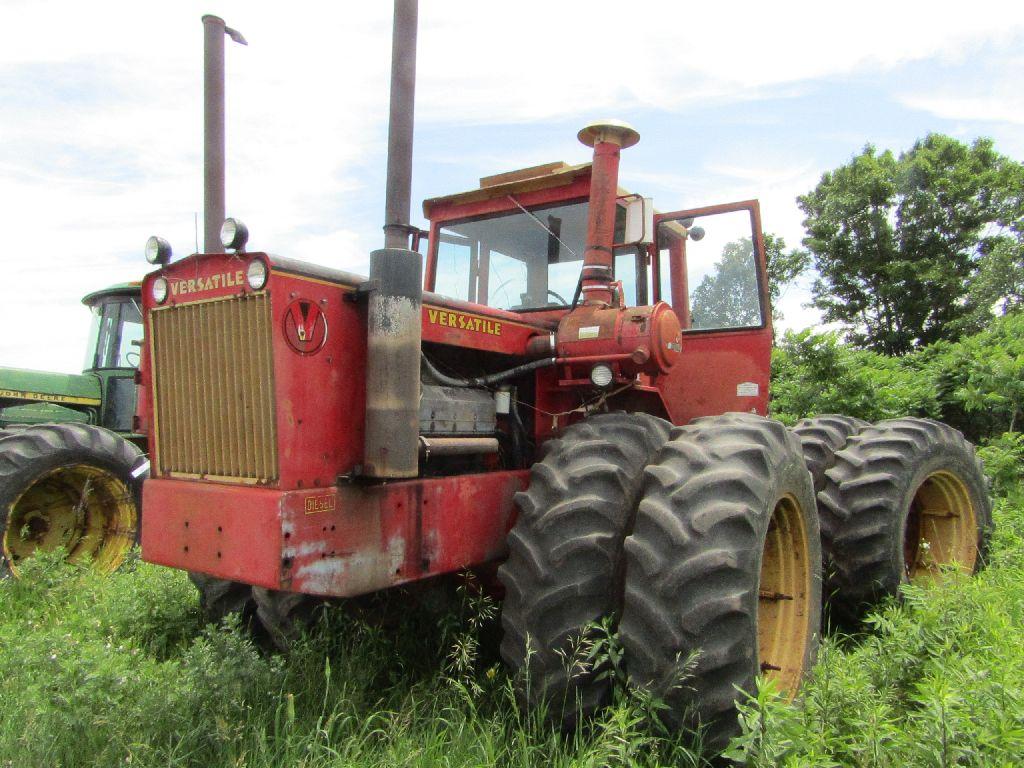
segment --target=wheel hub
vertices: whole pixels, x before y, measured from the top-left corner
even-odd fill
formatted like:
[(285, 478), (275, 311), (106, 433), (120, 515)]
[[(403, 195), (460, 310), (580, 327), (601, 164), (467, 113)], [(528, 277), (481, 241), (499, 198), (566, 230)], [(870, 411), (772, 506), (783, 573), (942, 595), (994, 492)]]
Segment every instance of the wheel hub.
[(135, 540), (138, 520), (137, 510), (131, 492), (122, 480), (107, 470), (92, 465), (76, 464), (53, 469), (36, 479), (12, 504), (2, 542), (4, 555), (14, 571), (18, 563), (40, 551), (50, 551), (62, 546), (67, 550), (69, 560), (76, 563), (90, 557), (96, 569), (107, 574), (118, 567)]
[(915, 492), (906, 520), (904, 538), (904, 560), (906, 576), (909, 580), (938, 577), (945, 568), (954, 567), (966, 573), (974, 572), (977, 558), (977, 517), (967, 487), (961, 479), (951, 472), (939, 471), (928, 476)]
[(809, 562), (807, 533), (802, 518), (798, 501), (791, 495), (786, 495), (775, 506), (765, 540), (759, 586), (758, 629), (758, 648), (761, 672), (776, 683), (788, 700), (794, 698), (804, 673), (804, 665), (811, 638), (806, 630), (808, 605), (812, 576)]

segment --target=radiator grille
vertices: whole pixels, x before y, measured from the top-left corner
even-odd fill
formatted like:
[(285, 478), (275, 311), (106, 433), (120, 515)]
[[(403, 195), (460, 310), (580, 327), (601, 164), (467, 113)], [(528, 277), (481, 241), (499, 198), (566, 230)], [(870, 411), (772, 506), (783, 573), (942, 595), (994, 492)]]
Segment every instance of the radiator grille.
[(263, 483), (276, 480), (278, 472), (273, 385), (270, 302), (267, 293), (207, 301), (155, 310), (152, 314), (157, 462), (161, 474), (180, 474)]

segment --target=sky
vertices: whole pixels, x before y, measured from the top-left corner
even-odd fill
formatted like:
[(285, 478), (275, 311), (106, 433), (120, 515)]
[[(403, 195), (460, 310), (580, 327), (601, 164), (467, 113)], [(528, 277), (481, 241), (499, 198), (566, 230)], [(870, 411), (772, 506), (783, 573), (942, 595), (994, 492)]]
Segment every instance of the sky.
[[(588, 162), (591, 152), (575, 139), (581, 126), (607, 116), (627, 121), (640, 132), (640, 144), (623, 152), (619, 184), (653, 199), (662, 212), (749, 198), (760, 199), (764, 227), (795, 247), (804, 236), (796, 197), (811, 190), (824, 172), (843, 164), (869, 144), (900, 152), (931, 131), (966, 140), (990, 136), (1001, 153), (1024, 161), (1024, 2), (704, 3), (516, 2), (423, 0), (420, 4), (413, 181), (413, 223), (425, 226), (419, 200), (474, 188), (481, 176), (553, 161)], [(248, 38), (247, 48), (227, 41), (227, 212), (247, 222), (250, 248), (365, 274), (369, 251), (382, 245), (392, 3), (343, 1), (284, 4), (255, 1), (77, 2), (70, 0), (0, 0), (0, 365), (71, 372), (80, 371), (90, 319), (79, 299), (89, 291), (146, 274), (143, 245), (152, 233), (169, 239), (177, 258), (194, 252), (202, 230), (202, 14), (215, 13)], [(808, 302), (810, 273), (785, 292), (781, 304), (784, 328), (812, 327), (820, 319)]]

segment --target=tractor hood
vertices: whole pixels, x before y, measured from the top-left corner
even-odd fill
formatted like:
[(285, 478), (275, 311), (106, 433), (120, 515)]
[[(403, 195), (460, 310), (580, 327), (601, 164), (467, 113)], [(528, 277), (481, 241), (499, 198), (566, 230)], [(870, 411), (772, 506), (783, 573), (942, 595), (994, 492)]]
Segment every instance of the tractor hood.
[(66, 374), (4, 367), (0, 367), (0, 401), (45, 402), (65, 405), (97, 406), (101, 405), (101, 389), (99, 377), (89, 374)]

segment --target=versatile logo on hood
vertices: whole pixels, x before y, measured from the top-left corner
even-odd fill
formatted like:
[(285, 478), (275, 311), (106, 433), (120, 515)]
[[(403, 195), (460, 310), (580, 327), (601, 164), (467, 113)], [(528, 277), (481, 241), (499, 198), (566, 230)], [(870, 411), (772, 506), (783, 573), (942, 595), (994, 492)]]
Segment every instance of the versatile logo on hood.
[(328, 329), (326, 317), (315, 302), (305, 299), (297, 299), (287, 306), (284, 316), (284, 335), (289, 345), (298, 353), (304, 355), (316, 354), (326, 343)]
[(174, 279), (170, 281), (171, 296), (178, 296), (244, 285), (245, 273), (241, 270), (232, 272), (224, 272), (208, 276), (199, 276), (193, 279)]

